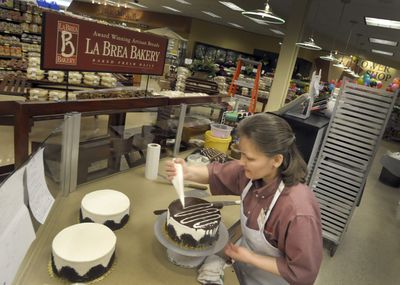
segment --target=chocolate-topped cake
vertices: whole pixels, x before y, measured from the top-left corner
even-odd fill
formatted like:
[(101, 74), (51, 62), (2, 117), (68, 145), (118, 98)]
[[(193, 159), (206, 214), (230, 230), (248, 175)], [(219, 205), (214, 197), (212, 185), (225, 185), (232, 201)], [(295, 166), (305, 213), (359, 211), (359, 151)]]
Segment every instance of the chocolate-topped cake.
[(181, 245), (193, 248), (200, 247), (207, 247), (212, 245), (218, 238), (218, 231), (221, 219), (220, 210), (211, 203), (205, 200), (193, 197), (185, 197), (185, 208), (183, 208), (179, 199), (174, 201), (169, 205), (167, 214), (166, 227), (169, 237)]

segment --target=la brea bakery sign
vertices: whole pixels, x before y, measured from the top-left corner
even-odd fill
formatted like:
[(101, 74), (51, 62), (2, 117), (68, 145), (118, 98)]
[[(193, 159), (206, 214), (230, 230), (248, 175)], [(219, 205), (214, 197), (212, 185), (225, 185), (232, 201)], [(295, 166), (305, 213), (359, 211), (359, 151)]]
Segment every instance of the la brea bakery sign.
[(100, 24), (55, 13), (47, 12), (44, 15), (44, 31), (42, 41), (42, 69), (64, 70), (97, 71), (119, 72), (126, 73), (162, 75), (165, 60), (165, 56), (168, 40), (162, 37), (137, 32), (122, 28)]

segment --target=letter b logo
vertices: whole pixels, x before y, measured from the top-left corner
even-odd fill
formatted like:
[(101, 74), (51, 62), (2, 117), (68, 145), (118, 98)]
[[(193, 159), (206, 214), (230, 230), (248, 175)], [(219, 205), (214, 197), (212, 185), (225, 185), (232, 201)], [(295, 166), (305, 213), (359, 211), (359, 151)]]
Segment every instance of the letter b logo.
[(79, 24), (63, 21), (58, 21), (57, 28), (57, 35), (56, 58), (56, 64), (65, 65), (77, 65), (78, 59), (78, 50), (79, 28)]

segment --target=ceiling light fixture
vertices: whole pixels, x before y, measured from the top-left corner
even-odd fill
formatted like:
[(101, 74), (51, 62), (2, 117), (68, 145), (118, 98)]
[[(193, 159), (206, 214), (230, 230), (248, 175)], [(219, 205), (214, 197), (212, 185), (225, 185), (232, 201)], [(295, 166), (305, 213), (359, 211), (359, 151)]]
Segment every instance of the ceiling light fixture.
[(268, 25), (270, 24), (265, 21), (257, 19), (249, 18), (251, 20), (257, 23), (257, 24), (264, 25)]
[(235, 4), (231, 2), (223, 1), (219, 1), (219, 4), (220, 2), (223, 6), (224, 5), (229, 8), (235, 11), (243, 12), (245, 10)]
[(167, 6), (162, 6), (162, 7), (171, 11), (172, 11), (176, 12), (181, 13), (181, 11), (177, 9)]
[[(319, 46), (315, 44), (315, 42), (313, 38), (314, 30), (314, 24), (312, 30), (312, 31), (308, 41), (300, 42), (301, 43), (296, 43), (296, 47), (297, 46), (301, 48), (312, 50), (322, 50), (322, 47)], [(318, 4), (316, 8), (314, 18), (312, 19), (316, 19), (317, 17), (320, 4), (320, 1), (318, 1)]]
[(397, 41), (393, 41), (381, 39), (375, 38), (369, 38), (370, 43), (383, 44), (383, 45), (396, 46), (398, 45), (398, 42)]
[(191, 3), (184, 0), (175, 0), (178, 2), (182, 4), (191, 5)]
[(397, 21), (385, 19), (370, 17), (364, 17), (366, 25), (379, 27), (386, 28), (396, 29), (400, 29), (400, 21)]
[(269, 4), (269, 0), (267, 0), (264, 10), (260, 9), (259, 9), (252, 11), (246, 11), (242, 12), (242, 15), (252, 19), (259, 19), (271, 24), (284, 24), (285, 20), (282, 18), (274, 14), (271, 9)]
[(285, 33), (279, 30), (275, 29), (271, 29), (269, 30), (276, 34), (281, 35), (285, 35)]
[(319, 46), (315, 44), (315, 42), (312, 36), (310, 36), (309, 40), (304, 42), (298, 43), (296, 43), (296, 47), (297, 46), (301, 48), (312, 50), (322, 50), (322, 47)]
[(335, 57), (334, 56), (332, 50), (329, 55), (321, 56), (320, 55), (320, 59), (328, 61), (335, 62), (339, 60)]
[(342, 68), (342, 69), (345, 68), (345, 67), (342, 62), (341, 60), (340, 62), (332, 65), (335, 67)]
[(237, 28), (242, 28), (244, 27), (235, 23), (229, 22), (229, 24)]
[(208, 15), (214, 18), (221, 18), (221, 16), (220, 16), (208, 11), (202, 11), (203, 13)]
[(395, 55), (394, 54), (393, 52), (389, 52), (380, 50), (372, 49), (371, 51), (374, 53), (386, 55), (391, 56)]

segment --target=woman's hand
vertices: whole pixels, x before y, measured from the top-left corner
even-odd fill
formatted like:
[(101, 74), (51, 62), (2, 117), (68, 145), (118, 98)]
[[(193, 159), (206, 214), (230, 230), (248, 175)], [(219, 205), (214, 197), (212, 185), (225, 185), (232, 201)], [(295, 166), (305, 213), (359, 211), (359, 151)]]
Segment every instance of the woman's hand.
[(182, 166), (183, 173), (184, 179), (203, 184), (207, 184), (209, 179), (208, 169), (207, 166), (192, 166), (194, 165), (188, 166), (183, 158), (176, 158), (173, 160), (167, 161), (165, 165), (165, 169), (167, 178), (170, 182), (175, 177), (177, 173), (176, 172), (175, 164), (181, 164)]
[(254, 252), (253, 252), (246, 248), (241, 246), (236, 245), (230, 242), (226, 245), (224, 249), (224, 253), (233, 260), (245, 263), (252, 264), (254, 260)]
[(178, 163), (182, 165), (182, 167), (184, 178), (186, 178), (186, 176), (187, 172), (188, 172), (186, 163), (184, 159), (180, 158), (176, 158), (172, 160), (166, 162), (165, 167), (166, 175), (168, 180), (171, 181), (175, 177), (177, 173), (176, 172), (175, 164)]
[(225, 246), (224, 251), (225, 255), (226, 255), (235, 261), (240, 261), (238, 262), (246, 263), (261, 269), (272, 273), (276, 275), (281, 276), (277, 266), (277, 261), (276, 257), (268, 256), (264, 255), (260, 255), (250, 250), (245, 247), (234, 245), (233, 243), (229, 243)]

